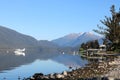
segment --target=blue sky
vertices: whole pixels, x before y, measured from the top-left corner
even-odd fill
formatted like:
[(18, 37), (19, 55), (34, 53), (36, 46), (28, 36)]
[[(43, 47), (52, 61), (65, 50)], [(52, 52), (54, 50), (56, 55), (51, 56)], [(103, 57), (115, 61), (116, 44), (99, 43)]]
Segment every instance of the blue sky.
[(101, 23), (99, 21), (104, 19), (104, 16), (110, 16), (110, 9), (111, 5), (115, 5), (118, 12), (120, 5), (120, 1), (118, 0), (0, 0), (0, 25), (4, 26), (17, 31), (21, 33), (29, 35), (34, 37), (39, 40), (50, 40), (55, 39), (70, 33), (89, 32), (93, 31), (92, 30), (97, 28), (96, 25)]

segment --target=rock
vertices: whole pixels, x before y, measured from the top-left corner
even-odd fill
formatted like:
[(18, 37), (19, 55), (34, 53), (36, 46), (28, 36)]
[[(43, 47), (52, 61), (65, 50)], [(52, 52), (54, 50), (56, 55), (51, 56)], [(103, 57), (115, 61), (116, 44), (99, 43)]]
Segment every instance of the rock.
[(115, 61), (111, 61), (110, 63), (109, 61), (109, 65), (115, 65), (116, 64)]
[(48, 76), (44, 76), (44, 79), (49, 79), (49, 77)]
[(61, 79), (59, 78), (64, 78), (64, 75), (60, 74), (58, 74), (57, 73), (56, 78)]
[(114, 80), (114, 78), (112, 77), (108, 77), (109, 80)]
[(63, 73), (61, 73), (65, 76), (67, 76), (67, 71), (63, 71)]
[(36, 73), (36, 75), (35, 73), (33, 77), (35, 78), (40, 76), (44, 76), (44, 74), (42, 73)]
[(36, 78), (32, 77), (29, 79), (33, 80)]
[(49, 74), (49, 78), (54, 79), (55, 77), (53, 74)]

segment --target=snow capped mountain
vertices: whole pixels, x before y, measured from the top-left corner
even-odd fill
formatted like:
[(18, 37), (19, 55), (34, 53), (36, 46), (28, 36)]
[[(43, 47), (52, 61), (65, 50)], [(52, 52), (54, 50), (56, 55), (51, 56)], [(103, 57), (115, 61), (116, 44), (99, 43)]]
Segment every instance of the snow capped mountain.
[(69, 34), (63, 37), (53, 40), (51, 41), (54, 43), (60, 46), (64, 46), (68, 44), (66, 43), (68, 43), (79, 37), (79, 36), (83, 34), (81, 33), (71, 33), (73, 34)]
[(83, 43), (85, 43), (89, 41), (96, 40), (100, 39), (101, 37), (92, 33), (93, 32), (85, 32), (83, 33), (75, 33), (67, 35), (58, 39), (51, 41), (53, 42), (59, 45), (59, 46), (66, 47), (73, 47), (81, 45)]
[(83, 34), (81, 33), (73, 33), (69, 34), (63, 37), (70, 39), (76, 38), (80, 36), (81, 35)]
[[(82, 45), (80, 44), (85, 43), (89, 41), (96, 40), (100, 39), (101, 37), (90, 32), (86, 32), (84, 33), (73, 41), (72, 40), (71, 44), (73, 47), (75, 46)], [(69, 44), (69, 46), (70, 46), (70, 45)]]

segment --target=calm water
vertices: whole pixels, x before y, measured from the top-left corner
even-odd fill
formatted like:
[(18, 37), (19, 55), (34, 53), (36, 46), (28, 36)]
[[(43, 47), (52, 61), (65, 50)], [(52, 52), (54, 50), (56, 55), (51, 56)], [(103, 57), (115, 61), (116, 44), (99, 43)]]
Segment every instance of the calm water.
[(53, 53), (55, 54), (49, 53), (49, 56), (47, 52), (47, 54), (42, 54), (28, 55), (24, 57), (22, 56), (7, 55), (7, 54), (3, 56), (2, 54), (0, 57), (0, 61), (2, 65), (0, 65), (0, 80), (4, 80), (3, 78), (7, 78), (5, 80), (18, 80), (18, 76), (19, 76), (23, 79), (25, 77), (29, 77), (33, 75), (35, 73), (40, 73), (40, 72), (45, 74), (56, 73), (60, 73), (64, 71), (64, 70), (68, 71), (70, 69), (67, 67), (71, 66), (76, 67), (80, 67), (84, 66), (87, 62), (86, 60), (83, 60), (79, 57), (81, 56), (75, 55), (65, 54), (61, 54)]

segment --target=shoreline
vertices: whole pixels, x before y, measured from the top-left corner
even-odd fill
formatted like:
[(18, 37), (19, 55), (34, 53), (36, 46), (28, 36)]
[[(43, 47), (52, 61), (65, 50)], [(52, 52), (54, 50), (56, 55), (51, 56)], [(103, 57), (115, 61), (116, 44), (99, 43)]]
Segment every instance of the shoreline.
[(92, 79), (96, 80), (101, 79), (109, 80), (113, 79), (112, 80), (116, 79), (120, 79), (120, 56), (117, 57), (119, 58), (112, 59), (114, 60), (100, 62), (87, 64), (86, 66), (78, 69), (74, 69), (71, 71), (64, 71), (61, 73), (57, 73), (45, 75), (42, 73), (36, 73), (30, 78), (24, 79), (27, 80), (79, 80), (84, 79), (82, 80), (86, 79), (90, 79), (92, 80)]

